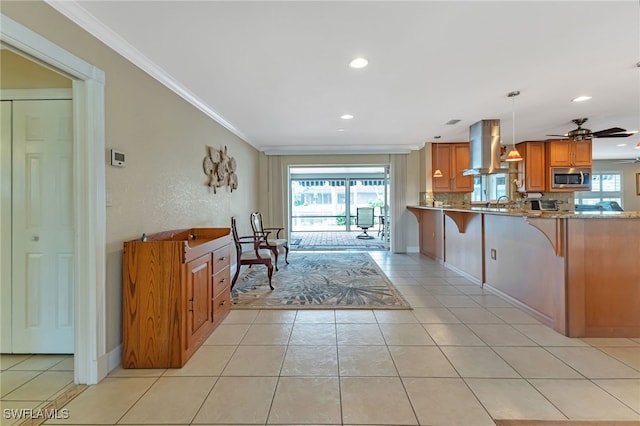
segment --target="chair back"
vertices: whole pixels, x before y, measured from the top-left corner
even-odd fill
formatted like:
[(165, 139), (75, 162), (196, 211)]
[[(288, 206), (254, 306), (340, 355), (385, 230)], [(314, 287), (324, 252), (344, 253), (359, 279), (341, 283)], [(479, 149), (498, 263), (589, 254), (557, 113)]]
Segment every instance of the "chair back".
[(357, 210), (356, 224), (360, 227), (372, 227), (374, 224), (374, 207), (358, 207)]
[(234, 243), (236, 250), (237, 258), (239, 263), (239, 261), (242, 251), (242, 245), (240, 244), (240, 240), (237, 229), (235, 217), (231, 217), (231, 226)]
[(250, 216), (250, 221), (253, 232), (255, 234), (263, 235), (264, 233), (263, 223), (262, 218), (262, 214), (259, 212), (253, 212)]

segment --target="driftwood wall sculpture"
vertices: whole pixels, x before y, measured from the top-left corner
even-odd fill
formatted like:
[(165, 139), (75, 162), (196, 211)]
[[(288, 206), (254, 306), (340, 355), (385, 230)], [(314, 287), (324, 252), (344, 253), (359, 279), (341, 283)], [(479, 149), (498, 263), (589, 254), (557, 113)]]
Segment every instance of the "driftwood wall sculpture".
[(237, 189), (238, 181), (236, 170), (237, 165), (234, 157), (228, 156), (226, 146), (221, 150), (208, 146), (207, 149), (207, 155), (203, 161), (203, 166), (204, 172), (209, 178), (207, 185), (212, 188), (215, 194), (218, 187), (228, 186), (232, 192)]

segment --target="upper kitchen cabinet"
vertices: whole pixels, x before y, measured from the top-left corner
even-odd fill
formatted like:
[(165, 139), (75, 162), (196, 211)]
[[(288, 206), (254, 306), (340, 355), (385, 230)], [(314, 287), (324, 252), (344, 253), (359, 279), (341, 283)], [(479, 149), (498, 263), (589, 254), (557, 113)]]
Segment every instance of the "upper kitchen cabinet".
[(545, 141), (530, 141), (517, 144), (517, 148), (524, 160), (518, 163), (518, 179), (522, 182), (522, 186), (518, 190), (526, 192), (541, 192), (546, 190), (546, 177), (547, 173), (545, 147)]
[(470, 167), (470, 151), (468, 143), (434, 143), (432, 146), (432, 170), (441, 169), (443, 176), (439, 178), (432, 178), (432, 189), (434, 193), (459, 192), (473, 192), (473, 176), (463, 176), (462, 171)]
[(555, 140), (547, 141), (547, 155), (549, 167), (588, 167), (592, 166), (592, 141), (589, 139), (585, 140)]

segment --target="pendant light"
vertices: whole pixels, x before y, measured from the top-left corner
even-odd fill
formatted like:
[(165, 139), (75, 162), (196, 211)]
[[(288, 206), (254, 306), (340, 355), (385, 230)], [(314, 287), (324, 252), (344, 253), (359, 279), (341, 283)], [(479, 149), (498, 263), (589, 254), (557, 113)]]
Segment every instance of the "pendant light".
[[(442, 171), (439, 169), (438, 164), (439, 160), (438, 153), (438, 145), (436, 142), (436, 169), (433, 174), (434, 179), (435, 178), (439, 178), (443, 177)], [(434, 137), (436, 138), (436, 139), (440, 137), (438, 136)]]
[(518, 151), (515, 146), (515, 97), (521, 93), (517, 90), (508, 93), (508, 97), (512, 98), (512, 148), (506, 157), (505, 161), (509, 162), (513, 162), (522, 161), (523, 159)]

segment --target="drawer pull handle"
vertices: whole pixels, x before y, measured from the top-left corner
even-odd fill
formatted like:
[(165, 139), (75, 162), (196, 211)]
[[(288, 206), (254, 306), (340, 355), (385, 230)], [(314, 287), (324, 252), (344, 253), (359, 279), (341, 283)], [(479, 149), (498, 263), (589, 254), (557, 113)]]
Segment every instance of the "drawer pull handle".
[(219, 261), (223, 261), (227, 258), (223, 256), (224, 257), (219, 258)]
[(220, 307), (221, 306), (225, 305), (227, 301), (225, 300), (224, 300), (220, 303)]
[(191, 308), (187, 310), (190, 312), (193, 312), (194, 311), (193, 306), (194, 299), (192, 298), (187, 300), (191, 303)]

